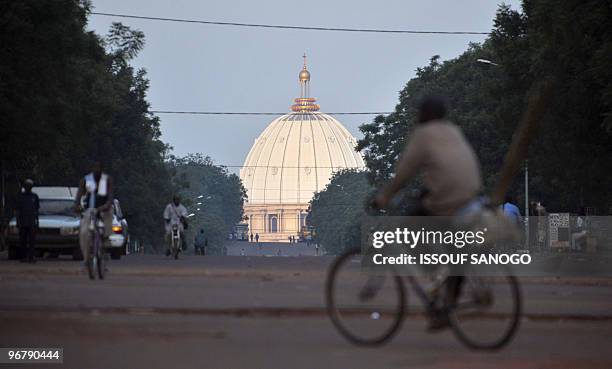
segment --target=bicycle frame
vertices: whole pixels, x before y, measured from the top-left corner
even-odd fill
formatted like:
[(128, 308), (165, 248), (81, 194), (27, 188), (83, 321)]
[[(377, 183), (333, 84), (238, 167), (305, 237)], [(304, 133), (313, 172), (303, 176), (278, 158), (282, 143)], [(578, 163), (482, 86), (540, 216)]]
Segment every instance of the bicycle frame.
[(104, 225), (103, 221), (100, 216), (98, 211), (91, 212), (89, 229), (92, 238), (92, 242), (90, 244), (90, 252), (94, 253), (91, 255), (97, 255), (98, 250), (101, 246), (101, 240), (104, 233)]
[(174, 225), (172, 229), (172, 247), (174, 248), (179, 243), (180, 239), (180, 233), (177, 225)]

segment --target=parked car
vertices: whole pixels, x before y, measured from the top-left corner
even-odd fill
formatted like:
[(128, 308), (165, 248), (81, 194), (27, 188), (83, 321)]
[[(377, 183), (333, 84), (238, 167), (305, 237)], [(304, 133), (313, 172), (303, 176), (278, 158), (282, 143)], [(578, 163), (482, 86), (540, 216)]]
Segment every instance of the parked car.
[(129, 240), (128, 223), (122, 212), (119, 200), (114, 198), (113, 207), (113, 220), (112, 233), (109, 238), (111, 243), (110, 254), (112, 259), (120, 259), (121, 255), (126, 255), (128, 247)]
[[(82, 255), (79, 244), (80, 217), (73, 212), (74, 199), (78, 189), (74, 187), (35, 187), (32, 191), (38, 195), (40, 200), (39, 221), (39, 226), (36, 237), (36, 248), (38, 256), (48, 252), (51, 257), (56, 257), (62, 254), (71, 254), (74, 260), (82, 260)], [(125, 253), (128, 237), (127, 222), (124, 218), (118, 200), (115, 200), (113, 206), (113, 216), (112, 231), (107, 249), (112, 259), (118, 259)], [(11, 218), (9, 225), (7, 240), (9, 259), (17, 259), (23, 255), (19, 242), (19, 236), (15, 218)]]

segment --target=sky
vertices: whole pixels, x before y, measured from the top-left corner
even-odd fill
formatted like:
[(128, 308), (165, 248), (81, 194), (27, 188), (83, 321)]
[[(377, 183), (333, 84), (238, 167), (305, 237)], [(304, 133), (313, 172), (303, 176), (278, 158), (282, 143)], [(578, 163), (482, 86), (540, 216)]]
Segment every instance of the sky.
[[(299, 96), (298, 74), (301, 69), (304, 53), (308, 54), (308, 68), (311, 73), (311, 96), (317, 98), (323, 112), (393, 111), (398, 101), (398, 93), (415, 74), (416, 68), (426, 65), (433, 55), (440, 55), (443, 60), (454, 58), (466, 50), (470, 42), (482, 42), (486, 35), (442, 35), (380, 34), (249, 28), (116, 18), (90, 15), (88, 27), (100, 35), (106, 34), (112, 21), (117, 21), (144, 32), (146, 39), (145, 49), (133, 60), (134, 67), (146, 69), (150, 84), (148, 99), (152, 110), (253, 112), (288, 112), (293, 98)], [(93, 0), (94, 11), (146, 16), (249, 23), (331, 27), (489, 32), (499, 2), (482, 0), (457, 1), (453, 0), (424, 1), (404, 0), (366, 1), (358, 0), (264, 1), (234, 0), (212, 1), (184, 0), (163, 1), (141, 0)], [(271, 116), (234, 116), (172, 115), (160, 114), (163, 141), (171, 145), (176, 156), (198, 153), (210, 156), (218, 165), (241, 166), (254, 140), (275, 117)], [(356, 138), (360, 138), (359, 125), (372, 120), (374, 116), (336, 116)], [(505, 1), (515, 9), (519, 9), (519, 1)]]

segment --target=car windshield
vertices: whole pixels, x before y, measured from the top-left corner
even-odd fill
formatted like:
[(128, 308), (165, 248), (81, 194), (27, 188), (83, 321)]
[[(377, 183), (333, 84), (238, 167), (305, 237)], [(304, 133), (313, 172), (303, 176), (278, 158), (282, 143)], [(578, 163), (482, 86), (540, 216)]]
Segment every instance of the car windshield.
[(73, 201), (71, 200), (44, 199), (41, 199), (40, 204), (39, 215), (74, 215), (73, 206)]

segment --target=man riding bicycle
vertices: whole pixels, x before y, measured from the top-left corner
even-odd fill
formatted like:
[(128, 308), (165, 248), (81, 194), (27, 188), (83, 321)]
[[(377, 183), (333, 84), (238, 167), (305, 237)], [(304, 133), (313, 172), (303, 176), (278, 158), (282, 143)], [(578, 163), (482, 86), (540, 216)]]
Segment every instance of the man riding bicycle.
[[(395, 177), (377, 194), (373, 204), (379, 208), (386, 208), (395, 195), (421, 170), (423, 177), (423, 181), (426, 191), (421, 205), (414, 215), (449, 216), (463, 214), (480, 205), (476, 198), (482, 184), (478, 160), (472, 148), (457, 125), (444, 119), (447, 112), (444, 99), (440, 97), (427, 97), (422, 102), (419, 108), (418, 125), (414, 130), (396, 166)], [(447, 278), (447, 298), (454, 299), (458, 296), (463, 277), (453, 276)], [(438, 329), (448, 326), (448, 319), (444, 316), (431, 316), (430, 329)]]
[(172, 230), (173, 226), (177, 226), (179, 231), (181, 241), (184, 240), (184, 224), (186, 224), (187, 210), (180, 202), (181, 201), (180, 196), (174, 195), (172, 202), (167, 205), (164, 211), (163, 215), (165, 222), (165, 235), (167, 248), (166, 252), (166, 256), (171, 255), (172, 237)]
[[(111, 235), (112, 225), (113, 183), (112, 177), (102, 171), (102, 163), (98, 161), (94, 163), (92, 171), (81, 179), (75, 199), (75, 211), (82, 214), (80, 225), (79, 234), (79, 240), (81, 251), (86, 263), (89, 255), (91, 239), (89, 231), (89, 222), (87, 221), (92, 215), (94, 211), (98, 211), (100, 217), (103, 221), (104, 225), (104, 232), (103, 239), (105, 245), (108, 241), (108, 237)], [(84, 199), (84, 209), (81, 203)]]

